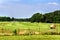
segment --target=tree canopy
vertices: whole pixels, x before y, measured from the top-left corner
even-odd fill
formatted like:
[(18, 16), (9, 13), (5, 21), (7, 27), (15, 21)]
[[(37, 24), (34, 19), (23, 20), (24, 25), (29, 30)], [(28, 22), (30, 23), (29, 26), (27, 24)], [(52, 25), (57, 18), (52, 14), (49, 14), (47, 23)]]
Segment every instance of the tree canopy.
[(30, 18), (18, 18), (20, 19), (16, 18), (12, 17), (13, 18), (7, 17), (0, 17), (0, 21), (19, 21), (32, 22), (40, 22), (53, 23), (60, 23), (60, 10), (56, 10), (56, 11), (43, 14), (44, 13), (40, 14), (42, 13), (37, 13), (33, 14)]
[(41, 21), (43, 17), (43, 15), (39, 13), (34, 14), (31, 18), (31, 22), (41, 22)]

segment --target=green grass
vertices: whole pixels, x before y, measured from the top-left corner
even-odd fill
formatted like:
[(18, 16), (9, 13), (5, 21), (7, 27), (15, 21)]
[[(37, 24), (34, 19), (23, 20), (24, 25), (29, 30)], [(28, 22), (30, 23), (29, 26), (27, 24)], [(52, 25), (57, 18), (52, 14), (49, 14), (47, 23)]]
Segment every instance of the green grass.
[(32, 35), (28, 36), (0, 36), (0, 40), (60, 40), (60, 36), (58, 35)]
[[(11, 29), (11, 30), (14, 30), (19, 28), (19, 29), (32, 29), (32, 30), (39, 30), (43, 32), (44, 31), (50, 30), (49, 26), (51, 25), (51, 23), (30, 23), (30, 22), (0, 22), (0, 28), (3, 28), (3, 29)], [(60, 31), (60, 23), (56, 23), (57, 27), (56, 30)], [(2, 23), (2, 24), (1, 23)], [(3, 23), (4, 23), (4, 24)], [(6, 23), (6, 24), (5, 24)], [(3, 25), (2, 25), (3, 24)]]
[[(31, 29), (37, 31), (46, 32), (50, 30), (52, 30), (48, 27), (52, 24), (50, 23), (36, 23), (24, 22), (0, 22), (0, 28), (7, 29), (9, 29), (13, 31), (13, 30), (18, 29)], [(60, 40), (60, 35), (27, 35), (25, 36), (0, 36), (0, 40)], [(56, 23), (57, 27), (55, 30), (59, 32), (60, 32), (60, 23)]]

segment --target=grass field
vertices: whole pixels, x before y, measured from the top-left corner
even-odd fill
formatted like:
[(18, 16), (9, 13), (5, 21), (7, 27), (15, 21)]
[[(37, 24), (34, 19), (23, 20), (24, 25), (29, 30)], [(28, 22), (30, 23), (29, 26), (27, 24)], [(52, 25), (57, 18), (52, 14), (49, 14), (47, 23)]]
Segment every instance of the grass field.
[[(0, 28), (7, 29), (12, 29), (10, 30), (19, 29), (17, 28), (22, 29), (31, 29), (36, 30), (45, 31), (50, 30), (49, 26), (53, 23), (36, 23), (24, 22), (0, 22)], [(56, 30), (60, 31), (60, 23), (56, 23), (57, 27)]]
[[(50, 30), (52, 30), (48, 27), (53, 23), (36, 23), (24, 22), (0, 22), (0, 28), (7, 29), (9, 29), (13, 31), (13, 30), (18, 29), (29, 29), (42, 32), (46, 32)], [(60, 40), (60, 35), (24, 35), (26, 36), (22, 35), (24, 36), (0, 36), (0, 40)], [(60, 23), (56, 23), (57, 26), (56, 29), (53, 30), (55, 30), (59, 32), (60, 32)]]
[(29, 36), (0, 36), (0, 40), (60, 40), (60, 35), (31, 35)]

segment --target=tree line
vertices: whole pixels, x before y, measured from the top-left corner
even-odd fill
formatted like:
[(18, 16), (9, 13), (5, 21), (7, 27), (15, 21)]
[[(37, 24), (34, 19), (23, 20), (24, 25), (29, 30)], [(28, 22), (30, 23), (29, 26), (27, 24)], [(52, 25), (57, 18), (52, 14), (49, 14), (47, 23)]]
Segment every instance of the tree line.
[(56, 11), (43, 14), (39, 13), (37, 13), (33, 14), (30, 18), (18, 18), (20, 19), (16, 18), (12, 17), (13, 18), (7, 17), (0, 17), (0, 21), (19, 21), (23, 22), (21, 21), (28, 22), (39, 22), (52, 23), (60, 23), (60, 10), (56, 10)]

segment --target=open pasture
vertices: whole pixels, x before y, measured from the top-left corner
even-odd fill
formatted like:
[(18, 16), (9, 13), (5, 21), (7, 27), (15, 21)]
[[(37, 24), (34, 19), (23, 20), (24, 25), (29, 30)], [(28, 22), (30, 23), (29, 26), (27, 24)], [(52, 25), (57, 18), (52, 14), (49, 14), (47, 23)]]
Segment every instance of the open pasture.
[[(49, 32), (51, 30), (50, 27), (49, 27), (52, 23), (30, 23), (30, 22), (0, 22), (0, 29), (8, 30), (8, 31), (11, 30), (11, 31), (14, 31), (15, 29), (30, 29), (30, 30), (39, 31), (44, 33), (44, 32)], [(60, 35), (14, 35), (14, 36), (0, 36), (0, 40), (60, 40)], [(54, 31), (56, 30), (57, 32), (60, 32), (60, 23), (56, 23), (57, 26), (56, 29), (53, 29)], [(10, 29), (8, 30), (8, 29)]]
[[(30, 29), (38, 31), (43, 31), (41, 32), (46, 31), (50, 30), (50, 27), (49, 26), (53, 23), (36, 23), (24, 22), (0, 22), (0, 30), (1, 28), (5, 29), (9, 29), (13, 30), (18, 29)], [(57, 26), (55, 30), (60, 31), (60, 23), (56, 23)]]

